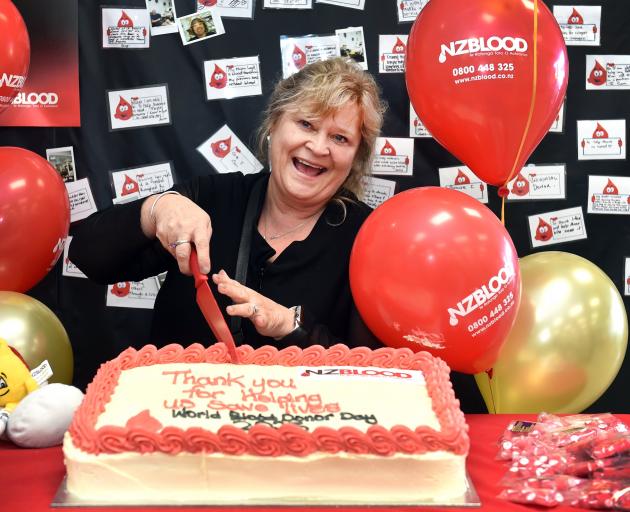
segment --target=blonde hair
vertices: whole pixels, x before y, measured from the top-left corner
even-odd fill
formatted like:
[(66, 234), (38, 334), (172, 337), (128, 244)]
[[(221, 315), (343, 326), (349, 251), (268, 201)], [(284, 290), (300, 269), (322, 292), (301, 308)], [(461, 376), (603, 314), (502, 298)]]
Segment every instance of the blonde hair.
[[(386, 106), (380, 96), (380, 89), (372, 75), (364, 71), (351, 59), (339, 57), (313, 63), (306, 66), (297, 73), (277, 83), (272, 93), (260, 127), (258, 131), (258, 147), (261, 158), (266, 161), (268, 154), (268, 138), (273, 128), (283, 114), (290, 112), (304, 111), (310, 116), (318, 118), (325, 117), (343, 107), (350, 102), (355, 102), (361, 111), (361, 140), (349, 174), (342, 187), (350, 191), (360, 198), (363, 194), (363, 177), (369, 175), (371, 161), (376, 139), (380, 133)], [(339, 197), (341, 188), (334, 197)]]

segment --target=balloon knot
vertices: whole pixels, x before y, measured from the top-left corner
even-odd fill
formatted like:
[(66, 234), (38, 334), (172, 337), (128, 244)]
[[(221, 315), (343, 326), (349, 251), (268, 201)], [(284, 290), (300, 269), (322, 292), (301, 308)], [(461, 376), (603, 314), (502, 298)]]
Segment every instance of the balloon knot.
[(493, 368), (489, 368), (491, 369), (486, 370), (486, 374), (487, 374), (489, 379), (491, 380), (493, 376)]
[(509, 191), (507, 187), (505, 186), (500, 186), (498, 190), (498, 196), (502, 198), (504, 198), (508, 196), (509, 195)]

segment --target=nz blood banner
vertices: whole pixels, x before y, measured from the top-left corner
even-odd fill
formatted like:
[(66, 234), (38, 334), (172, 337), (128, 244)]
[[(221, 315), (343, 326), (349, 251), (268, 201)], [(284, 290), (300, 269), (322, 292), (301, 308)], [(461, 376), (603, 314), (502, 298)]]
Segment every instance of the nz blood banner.
[[(26, 82), (9, 107), (0, 114), (0, 126), (73, 127), (80, 127), (80, 108), (78, 62), (78, 0), (55, 0), (54, 7), (30, 0), (13, 0), (25, 22), (29, 33), (31, 48), (31, 56), (30, 67)], [(5, 79), (0, 73), (0, 81)]]

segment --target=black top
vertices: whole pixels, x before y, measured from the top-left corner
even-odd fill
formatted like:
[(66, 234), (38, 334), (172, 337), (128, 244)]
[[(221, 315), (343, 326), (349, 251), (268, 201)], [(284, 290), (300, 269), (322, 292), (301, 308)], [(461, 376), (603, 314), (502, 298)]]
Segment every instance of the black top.
[[(316, 324), (306, 345), (317, 343), (326, 346), (342, 341), (350, 346), (364, 345), (375, 348), (382, 346), (366, 329), (356, 313), (349, 286), (349, 258), (355, 236), (372, 209), (360, 201), (346, 202), (346, 216), (342, 223), (343, 209), (334, 201), (328, 205), (305, 241), (293, 241), (271, 264), (267, 261), (275, 253), (256, 229), (264, 198), (264, 192), (259, 203), (253, 228), (246, 286), (287, 307), (302, 305)], [(102, 284), (110, 284), (123, 281), (137, 281), (169, 271), (155, 302), (150, 342), (159, 347), (172, 342), (187, 344), (199, 341), (206, 345), (214, 342), (214, 337), (196, 303), (193, 278), (180, 273), (176, 261), (157, 239), (148, 239), (140, 228), (140, 211), (143, 199), (93, 214), (78, 225), (69, 250), (69, 259), (91, 279)], [(210, 249), (212, 273), (224, 269), (230, 277), (234, 277), (245, 211), (253, 185), (258, 180), (268, 180), (269, 173), (252, 174), (231, 173), (202, 176), (173, 188), (191, 199), (210, 215), (212, 226)], [(257, 347), (268, 344), (281, 348), (283, 343), (258, 334), (250, 321), (244, 318), (242, 326), (245, 343)], [(208, 281), (229, 325), (230, 319), (225, 310), (231, 299), (217, 292), (214, 283)]]

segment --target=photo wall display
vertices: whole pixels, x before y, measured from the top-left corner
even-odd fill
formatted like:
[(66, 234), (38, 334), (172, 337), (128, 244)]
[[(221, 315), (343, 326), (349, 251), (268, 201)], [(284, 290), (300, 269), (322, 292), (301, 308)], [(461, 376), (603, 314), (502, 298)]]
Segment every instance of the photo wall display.
[[(95, 27), (96, 35), (79, 30), (83, 128), (75, 131), (56, 129), (39, 148), (66, 183), (71, 201), (73, 226), (90, 213), (118, 203), (141, 200), (176, 184), (213, 173), (264, 173), (269, 167), (259, 152), (256, 131), (274, 83), (314, 61), (340, 55), (350, 57), (377, 80), (388, 106), (384, 127), (376, 144), (370, 176), (365, 179), (365, 201), (374, 209), (397, 193), (419, 186), (446, 186), (475, 198), (500, 216), (502, 200), (497, 196), (497, 188), (484, 182), (456, 155), (450, 153), (430, 132), (408, 97), (405, 65), (413, 23), (432, 3), (427, 0), (144, 0), (110, 0), (100, 3), (85, 2), (80, 8), (79, 26)], [(621, 280), (630, 251), (630, 227), (625, 216), (630, 213), (627, 152), (627, 120), (630, 116), (630, 41), (626, 36), (630, 7), (626, 0), (610, 0), (583, 5), (559, 0), (544, 2), (557, 21), (568, 50), (570, 75), (567, 96), (555, 119), (524, 167), (512, 171), (505, 203), (506, 226), (520, 257), (547, 250), (572, 252), (586, 257), (605, 271), (630, 300), (630, 285)], [(75, 334), (78, 346), (123, 344), (124, 332), (147, 338), (147, 319), (160, 283), (155, 276), (146, 284), (129, 282), (97, 288), (92, 297), (79, 299), (80, 287), (97, 286), (81, 277), (80, 270), (67, 261), (59, 275), (64, 297), (81, 307), (80, 315), (70, 313), (68, 304), (54, 305)], [(35, 147), (39, 143), (32, 134), (0, 132), (0, 143)], [(115, 319), (109, 332), (96, 333), (97, 341), (81, 338), (87, 324), (104, 325)], [(619, 378), (630, 386), (630, 362)], [(614, 410), (615, 398), (605, 396), (602, 403)], [(478, 147), (478, 151), (493, 152), (495, 147)], [(90, 362), (83, 366), (87, 378)], [(512, 94), (506, 81), (505, 95)]]

